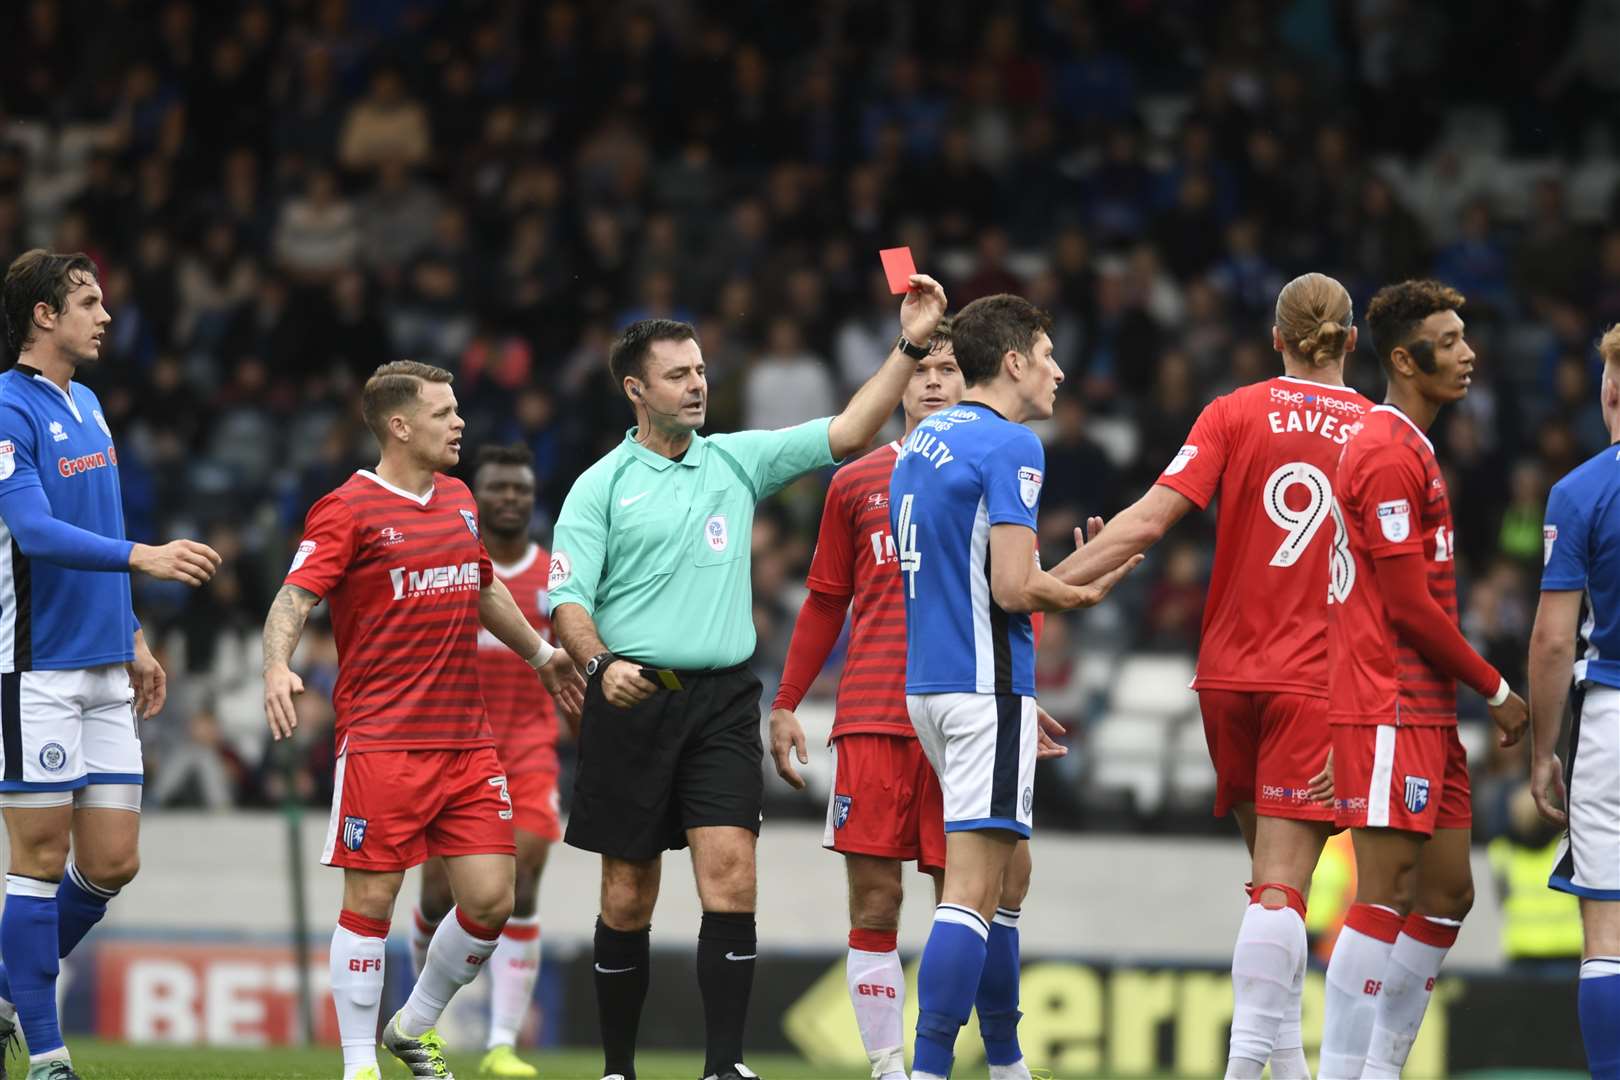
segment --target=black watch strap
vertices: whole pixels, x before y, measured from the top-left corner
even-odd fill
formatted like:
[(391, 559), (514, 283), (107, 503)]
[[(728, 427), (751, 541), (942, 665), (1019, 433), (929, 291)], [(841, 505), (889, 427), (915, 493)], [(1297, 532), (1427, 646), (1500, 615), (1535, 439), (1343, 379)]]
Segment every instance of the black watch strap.
[(607, 650), (589, 659), (585, 666), (586, 677), (591, 678), (600, 673), (605, 667), (616, 659), (616, 655)]
[(926, 358), (930, 351), (928, 344), (918, 345), (913, 343), (902, 333), (897, 340), (895, 347), (907, 355), (918, 360)]

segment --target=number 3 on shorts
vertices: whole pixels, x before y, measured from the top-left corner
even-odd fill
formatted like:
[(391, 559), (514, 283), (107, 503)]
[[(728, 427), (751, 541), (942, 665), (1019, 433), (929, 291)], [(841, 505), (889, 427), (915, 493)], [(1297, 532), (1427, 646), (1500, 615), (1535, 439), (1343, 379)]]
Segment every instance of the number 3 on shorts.
[(490, 785), (498, 788), (499, 796), (506, 805), (498, 814), (500, 820), (511, 820), (513, 816), (513, 804), (508, 789), (507, 778), (503, 775), (490, 778), (487, 782)]

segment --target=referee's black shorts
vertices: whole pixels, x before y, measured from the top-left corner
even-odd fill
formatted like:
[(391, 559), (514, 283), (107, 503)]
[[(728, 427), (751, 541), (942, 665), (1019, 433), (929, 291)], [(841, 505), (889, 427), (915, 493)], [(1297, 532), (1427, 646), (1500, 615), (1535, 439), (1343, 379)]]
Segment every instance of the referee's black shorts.
[(600, 674), (588, 682), (581, 725), (579, 758), (565, 840), (571, 846), (627, 860), (646, 860), (687, 846), (686, 829), (708, 826), (738, 826), (758, 833), (763, 807), (763, 749), (760, 735), (762, 684), (744, 665), (711, 672), (681, 673), (682, 691), (658, 690), (647, 700), (626, 710), (613, 706), (603, 696)]

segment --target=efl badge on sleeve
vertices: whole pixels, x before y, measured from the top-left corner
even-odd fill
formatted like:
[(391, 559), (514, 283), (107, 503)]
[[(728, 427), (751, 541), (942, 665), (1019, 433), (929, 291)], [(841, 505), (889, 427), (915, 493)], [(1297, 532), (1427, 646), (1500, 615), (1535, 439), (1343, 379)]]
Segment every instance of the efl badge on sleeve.
[(317, 547), (317, 541), (305, 540), (299, 544), (288, 571), (289, 574), (300, 569)]
[(0, 480), (4, 480), (12, 476), (15, 470), (15, 446), (12, 440), (2, 440), (0, 444)]
[(351, 851), (358, 851), (362, 846), (368, 823), (367, 819), (353, 816), (345, 816), (343, 822), (342, 839), (346, 848)]
[(1404, 794), (1404, 803), (1409, 812), (1420, 815), (1428, 805), (1430, 785), (1428, 779), (1407, 775), (1405, 779)]
[(459, 512), (472, 535), (476, 538), (480, 537), (475, 514), (471, 511), (463, 509)]
[(1558, 535), (1557, 525), (1547, 524), (1543, 529), (1544, 566), (1549, 563)]
[(1197, 446), (1189, 444), (1183, 446), (1177, 453), (1173, 460), (1164, 470), (1164, 475), (1176, 475), (1185, 469), (1197, 455), (1199, 451)]
[(1376, 509), (1377, 515), (1382, 533), (1385, 539), (1392, 543), (1402, 542), (1410, 536), (1410, 503), (1405, 499), (1398, 499), (1378, 503)]
[(1018, 478), (1020, 498), (1027, 507), (1033, 509), (1038, 501), (1043, 480), (1043, 475), (1040, 471), (1031, 467), (1023, 467), (1018, 470)]
[(852, 798), (847, 795), (834, 794), (834, 801), (835, 814), (834, 823), (835, 829), (842, 829), (847, 821), (851, 810)]

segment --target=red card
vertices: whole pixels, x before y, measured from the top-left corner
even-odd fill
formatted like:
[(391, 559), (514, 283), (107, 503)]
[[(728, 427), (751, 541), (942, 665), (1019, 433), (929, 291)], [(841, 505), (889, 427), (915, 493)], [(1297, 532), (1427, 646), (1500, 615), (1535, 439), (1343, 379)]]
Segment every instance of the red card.
[(911, 251), (908, 247), (880, 249), (879, 255), (892, 293), (897, 295), (907, 293), (911, 288), (909, 278), (917, 272)]

